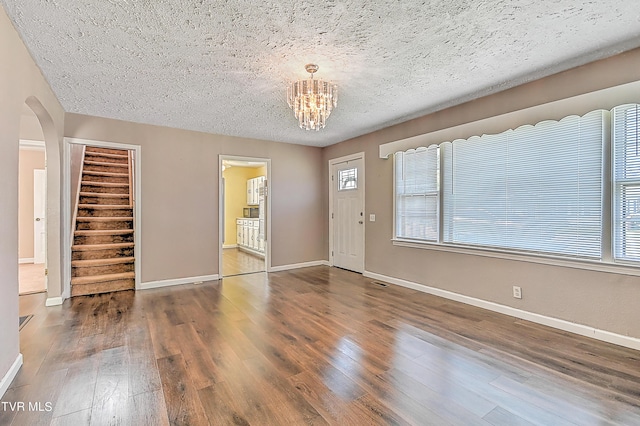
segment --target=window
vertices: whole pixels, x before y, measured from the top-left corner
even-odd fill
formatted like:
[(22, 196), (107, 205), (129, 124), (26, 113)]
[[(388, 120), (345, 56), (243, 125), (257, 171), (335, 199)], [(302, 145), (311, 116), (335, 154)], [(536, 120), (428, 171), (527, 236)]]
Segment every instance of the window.
[(438, 240), (439, 226), (439, 148), (435, 145), (428, 148), (422, 148), (405, 152), (400, 152), (395, 155), (395, 202), (396, 236), (402, 238), (434, 241)]
[[(606, 111), (594, 111), (582, 117), (571, 116), (559, 121), (546, 121), (533, 126), (525, 126), (496, 135), (486, 135), (443, 143), (439, 146), (395, 154), (396, 239), (413, 239), (464, 246), (473, 246), (594, 259), (602, 259), (603, 208), (603, 154), (610, 114)], [(640, 211), (640, 170), (639, 166), (636, 199)], [(638, 253), (640, 257), (640, 215), (638, 221)], [(442, 229), (438, 227), (441, 213)]]
[(640, 109), (638, 104), (618, 106), (613, 111), (613, 173), (614, 187), (613, 191), (614, 199), (613, 207), (614, 225), (613, 252), (615, 260), (640, 261), (640, 150), (639, 129)]
[(357, 189), (357, 168), (350, 168), (352, 169), (338, 170), (338, 191), (342, 191), (346, 190)]

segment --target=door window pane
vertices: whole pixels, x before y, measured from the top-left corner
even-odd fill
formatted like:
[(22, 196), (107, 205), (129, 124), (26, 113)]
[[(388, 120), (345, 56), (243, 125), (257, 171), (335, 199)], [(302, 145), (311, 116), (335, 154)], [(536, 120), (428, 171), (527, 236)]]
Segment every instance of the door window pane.
[(338, 191), (357, 189), (357, 168), (350, 168), (352, 169), (338, 170)]

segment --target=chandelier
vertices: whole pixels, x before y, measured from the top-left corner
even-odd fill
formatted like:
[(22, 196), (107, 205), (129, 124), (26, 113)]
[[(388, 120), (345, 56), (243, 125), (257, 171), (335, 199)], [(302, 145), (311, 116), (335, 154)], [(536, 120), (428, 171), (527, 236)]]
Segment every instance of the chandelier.
[(307, 130), (319, 130), (325, 127), (326, 121), (334, 107), (337, 105), (337, 86), (331, 83), (313, 78), (313, 74), (319, 70), (318, 65), (312, 64), (307, 64), (304, 69), (312, 75), (308, 79), (295, 81), (287, 88), (287, 100), (289, 107), (293, 109), (295, 116), (298, 120), (300, 128)]

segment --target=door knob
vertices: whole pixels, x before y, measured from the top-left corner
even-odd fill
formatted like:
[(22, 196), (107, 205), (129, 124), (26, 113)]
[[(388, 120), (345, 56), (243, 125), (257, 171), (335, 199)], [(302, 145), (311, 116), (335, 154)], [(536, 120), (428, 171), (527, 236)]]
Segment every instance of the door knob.
[(36, 218), (35, 221), (41, 221), (41, 218)]
[(362, 224), (363, 224), (363, 221), (362, 220), (357, 223)]

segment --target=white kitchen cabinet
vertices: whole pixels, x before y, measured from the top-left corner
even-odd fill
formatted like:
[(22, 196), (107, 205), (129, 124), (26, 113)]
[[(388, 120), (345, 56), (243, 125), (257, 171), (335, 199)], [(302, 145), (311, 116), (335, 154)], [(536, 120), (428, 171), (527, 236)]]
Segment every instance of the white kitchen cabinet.
[(236, 222), (237, 234), (236, 232), (237, 242), (236, 240), (237, 245), (242, 246), (240, 245), (245, 245), (244, 234), (244, 221), (241, 219), (237, 219)]
[(250, 179), (248, 180), (247, 181), (247, 205), (254, 205), (258, 203), (256, 203), (255, 194), (255, 181), (254, 179)]
[(253, 249), (254, 251), (256, 248), (256, 236), (255, 229), (252, 227), (250, 227), (249, 230), (249, 245), (248, 243), (249, 248)]
[(264, 256), (265, 248), (265, 243), (264, 238), (260, 231), (261, 222), (265, 222), (257, 218), (236, 219), (237, 235), (237, 244), (239, 249), (252, 253), (259, 256)]
[(253, 178), (247, 180), (247, 205), (259, 205), (262, 194), (264, 183), (266, 179), (264, 176)]

